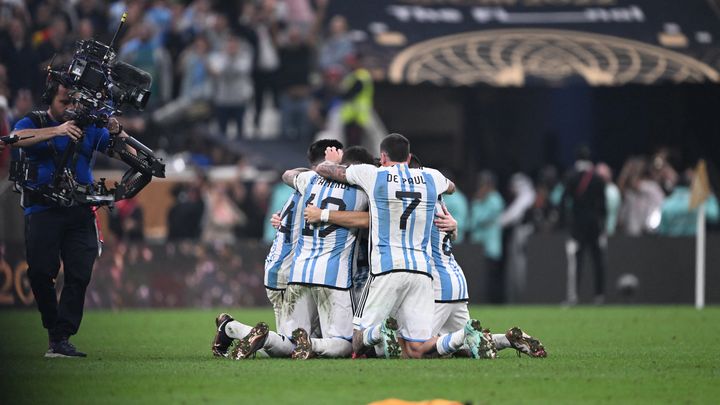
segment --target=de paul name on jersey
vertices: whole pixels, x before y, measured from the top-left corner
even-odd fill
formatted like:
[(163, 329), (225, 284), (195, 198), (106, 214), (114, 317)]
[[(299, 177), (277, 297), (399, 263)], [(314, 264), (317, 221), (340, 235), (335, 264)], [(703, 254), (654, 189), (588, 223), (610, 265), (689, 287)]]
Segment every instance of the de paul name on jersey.
[(387, 182), (399, 183), (404, 184), (412, 184), (410, 185), (419, 184), (427, 184), (423, 175), (419, 175), (412, 177), (402, 178), (397, 174), (387, 173)]

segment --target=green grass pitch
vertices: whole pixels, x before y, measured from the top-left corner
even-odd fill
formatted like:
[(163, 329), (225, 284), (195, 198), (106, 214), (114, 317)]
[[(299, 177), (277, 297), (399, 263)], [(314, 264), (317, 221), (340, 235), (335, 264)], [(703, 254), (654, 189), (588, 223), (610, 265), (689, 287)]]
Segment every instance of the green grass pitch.
[[(720, 334), (720, 308), (714, 307), (699, 312), (689, 307), (607, 307), (562, 308), (554, 307), (472, 307), (471, 313), (496, 332), (517, 324), (540, 338), (550, 353), (547, 359), (518, 358), (513, 350), (502, 351), (496, 361), (461, 359), (431, 360), (312, 360), (258, 359), (239, 361), (213, 358), (210, 351), (216, 310), (179, 310), (87, 311), (80, 333), (72, 341), (90, 356), (85, 359), (43, 359), (47, 341), (36, 311), (0, 311), (0, 404), (26, 403), (98, 403), (109, 404), (144, 403), (359, 404), (390, 397), (412, 400), (443, 398), (480, 404), (493, 403), (720, 403), (720, 352), (716, 340)], [(233, 309), (228, 311), (243, 322), (273, 321), (271, 309)]]

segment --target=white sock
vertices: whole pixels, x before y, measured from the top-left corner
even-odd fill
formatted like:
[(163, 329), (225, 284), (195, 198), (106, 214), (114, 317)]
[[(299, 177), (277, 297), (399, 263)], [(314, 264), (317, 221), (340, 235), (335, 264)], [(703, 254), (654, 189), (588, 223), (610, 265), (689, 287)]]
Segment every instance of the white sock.
[(381, 344), (379, 344), (374, 346), (374, 349), (377, 357), (380, 358), (384, 357), (384, 352), (383, 348)]
[(436, 345), (437, 352), (441, 355), (446, 355), (451, 354), (455, 352), (463, 346), (465, 336), (464, 329), (462, 329), (455, 332), (439, 336)]
[(374, 326), (363, 330), (363, 344), (366, 346), (373, 346), (381, 342), (380, 325), (376, 325)]
[(505, 334), (493, 334), (492, 337), (498, 351), (499, 350), (500, 350), (512, 347), (510, 343)]
[(239, 322), (234, 320), (229, 322), (225, 326), (225, 333), (230, 337), (234, 339), (241, 339), (248, 335), (252, 327)]
[(322, 357), (340, 358), (345, 357), (349, 357), (352, 351), (352, 344), (347, 340), (340, 338), (324, 338), (320, 339), (316, 338), (312, 338), (311, 340), (313, 352)]
[(263, 347), (270, 357), (289, 357), (293, 350), (294, 350), (295, 346), (290, 340), (290, 339), (282, 335), (277, 334), (276, 332), (270, 331), (268, 335), (267, 339)]

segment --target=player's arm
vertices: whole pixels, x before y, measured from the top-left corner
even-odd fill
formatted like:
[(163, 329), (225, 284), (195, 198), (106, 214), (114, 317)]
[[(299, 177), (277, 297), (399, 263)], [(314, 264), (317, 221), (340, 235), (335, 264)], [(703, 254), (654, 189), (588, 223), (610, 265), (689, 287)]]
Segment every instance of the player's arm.
[(280, 215), (280, 214), (279, 210), (278, 212), (272, 214), (270, 221), (272, 227), (276, 229), (279, 229), (282, 224), (282, 219)]
[(315, 170), (321, 176), (342, 183), (348, 183), (346, 173), (347, 168), (344, 166), (339, 164), (342, 158), (342, 150), (339, 150), (334, 147), (328, 147), (325, 152), (325, 157), (326, 161), (317, 166)]
[(442, 205), (442, 212), (435, 212), (435, 218), (434, 223), (440, 231), (444, 232), (450, 235), (452, 240), (455, 240), (457, 236), (457, 222), (444, 205)]
[(289, 186), (295, 188), (295, 180), (298, 175), (304, 172), (309, 171), (309, 169), (305, 168), (294, 168), (296, 169), (291, 169), (287, 170), (283, 173), (282, 178), (283, 182)]
[(347, 228), (369, 228), (369, 212), (365, 211), (328, 211), (328, 217), (327, 221), (322, 221), (322, 210), (316, 206), (310, 205), (305, 208), (304, 214), (305, 220), (309, 223), (314, 224), (322, 222), (325, 222), (341, 226)]
[(316, 167), (316, 171), (320, 176), (339, 182), (344, 183), (348, 183), (346, 176), (346, 167), (342, 165), (328, 162), (324, 162)]
[(452, 194), (454, 193), (456, 189), (455, 185), (451, 180), (447, 180), (448, 182), (448, 188), (446, 192), (445, 190), (445, 194)]

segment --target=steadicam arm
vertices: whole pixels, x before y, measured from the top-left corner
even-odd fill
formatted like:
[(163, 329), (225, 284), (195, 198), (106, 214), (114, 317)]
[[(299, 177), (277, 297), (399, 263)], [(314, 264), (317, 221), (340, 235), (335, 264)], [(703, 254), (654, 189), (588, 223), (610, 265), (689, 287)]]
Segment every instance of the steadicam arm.
[[(115, 201), (131, 198), (138, 194), (151, 181), (153, 177), (165, 178), (165, 166), (161, 159), (156, 157), (153, 151), (133, 137), (112, 137), (111, 144), (108, 153), (111, 156), (121, 160), (131, 167), (124, 174), (120, 183), (116, 184), (115, 195)], [(136, 152), (136, 154), (131, 153), (126, 146), (132, 147)]]

